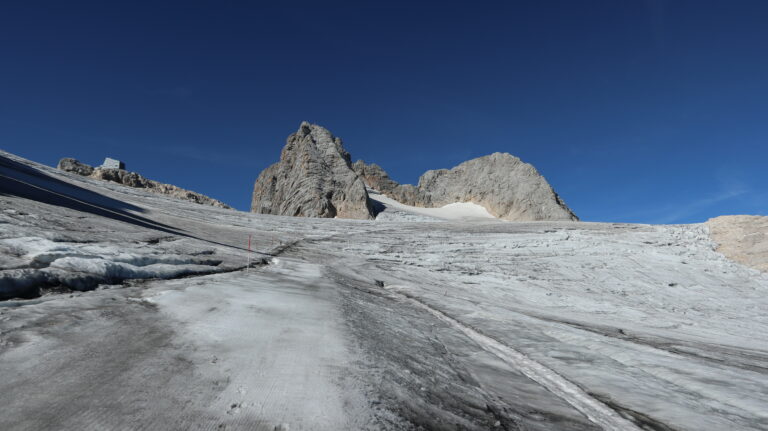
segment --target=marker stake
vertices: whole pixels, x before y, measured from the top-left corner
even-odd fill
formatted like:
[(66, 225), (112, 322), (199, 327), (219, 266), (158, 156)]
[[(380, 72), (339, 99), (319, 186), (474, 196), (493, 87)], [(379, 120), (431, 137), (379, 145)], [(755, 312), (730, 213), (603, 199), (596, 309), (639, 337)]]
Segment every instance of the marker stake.
[(247, 272), (249, 272), (251, 264), (251, 234), (249, 234), (248, 241), (248, 246), (247, 265)]

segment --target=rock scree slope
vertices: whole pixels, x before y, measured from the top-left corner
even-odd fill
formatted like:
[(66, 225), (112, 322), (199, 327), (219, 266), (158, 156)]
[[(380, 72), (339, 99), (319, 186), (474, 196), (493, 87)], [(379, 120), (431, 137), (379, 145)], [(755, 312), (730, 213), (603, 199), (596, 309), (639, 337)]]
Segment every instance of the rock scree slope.
[(407, 205), (430, 208), (438, 207), (457, 202), (471, 202), (483, 206), (495, 217), (511, 221), (578, 220), (578, 218), (555, 192), (546, 180), (534, 167), (507, 153), (493, 153), (493, 154), (469, 160), (451, 169), (429, 170), (421, 176), (417, 186), (409, 185), (401, 185), (391, 179), (381, 167), (358, 160), (353, 166), (369, 187), (377, 190), (395, 200)]
[(350, 155), (343, 147), (341, 139), (332, 135), (330, 131), (318, 125), (302, 122), (298, 131), (289, 136), (279, 161), (262, 171), (254, 185), (251, 212), (278, 215), (329, 218), (373, 219), (374, 215), (373, 208), (369, 200), (365, 185), (351, 167)]
[(192, 202), (231, 210), (230, 206), (220, 201), (199, 193), (191, 191), (172, 185), (148, 179), (137, 173), (119, 169), (96, 167), (95, 168), (72, 158), (62, 158), (56, 167), (61, 170), (96, 179), (118, 183), (130, 187), (144, 189), (153, 193), (165, 195)]

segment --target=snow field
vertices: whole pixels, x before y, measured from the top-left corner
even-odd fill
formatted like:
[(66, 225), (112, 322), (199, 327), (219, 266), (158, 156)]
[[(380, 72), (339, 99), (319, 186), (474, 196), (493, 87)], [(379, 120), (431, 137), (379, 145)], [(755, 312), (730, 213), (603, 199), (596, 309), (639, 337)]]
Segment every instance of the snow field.
[(376, 219), (382, 221), (424, 221), (447, 220), (486, 220), (490, 219), (497, 220), (497, 218), (490, 214), (485, 207), (471, 202), (457, 202), (445, 205), (438, 208), (424, 208), (405, 205), (386, 196), (369, 190), (369, 198), (383, 205), (386, 209), (377, 215)]
[(398, 287), (401, 293), (477, 332), (514, 349), (587, 391), (596, 399), (642, 424), (645, 420), (679, 429), (768, 429), (768, 412), (763, 401), (768, 398), (768, 375), (764, 372), (768, 357), (768, 276), (727, 260), (715, 251), (704, 226), (644, 226), (572, 223), (568, 224), (530, 223), (463, 226), (436, 223), (421, 232), (415, 225), (400, 233), (372, 234), (366, 241), (351, 245), (344, 252), (359, 257), (358, 261), (344, 260), (350, 276), (359, 273)]
[[(0, 370), (7, 378), (0, 382), (0, 429), (37, 429), (64, 422), (71, 429), (135, 428), (142, 423), (166, 430), (176, 424), (227, 429), (472, 429), (622, 429), (628, 421), (639, 429), (711, 430), (768, 430), (768, 314), (768, 276), (728, 260), (715, 251), (705, 225), (659, 226), (567, 222), (505, 223), (449, 208), (427, 215), (392, 202), (376, 221), (327, 220), (255, 215), (200, 206), (119, 186), (70, 176), (15, 158), (50, 177), (27, 175), (25, 180), (64, 193), (76, 185), (78, 199), (94, 198), (86, 207), (38, 201), (6, 191), (0, 198), (0, 292), (26, 293), (42, 284), (62, 284), (83, 289), (124, 277), (174, 277), (186, 270), (232, 270), (246, 265), (246, 239), (252, 234), (254, 255), (272, 263), (244, 274), (239, 271), (185, 279), (163, 280), (74, 295), (49, 295), (36, 301), (13, 301), (0, 308)], [(124, 209), (130, 218), (91, 212), (93, 206), (107, 203)]]

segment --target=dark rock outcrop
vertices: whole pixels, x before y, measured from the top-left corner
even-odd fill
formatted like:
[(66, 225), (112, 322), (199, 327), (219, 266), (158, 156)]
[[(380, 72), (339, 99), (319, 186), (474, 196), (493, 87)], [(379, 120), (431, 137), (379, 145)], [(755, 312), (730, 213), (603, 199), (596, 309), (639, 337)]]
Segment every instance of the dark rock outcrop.
[(262, 171), (254, 185), (251, 210), (256, 213), (280, 215), (333, 218), (372, 219), (374, 213), (364, 183), (351, 167), (350, 155), (343, 148), (341, 139), (334, 136), (326, 129), (318, 125), (302, 122), (297, 132), (289, 136), (279, 161)]
[(64, 158), (59, 161), (57, 167), (58, 169), (78, 174), (84, 176), (89, 176), (93, 173), (94, 169), (92, 166), (88, 165), (77, 160), (72, 158)]
[(98, 167), (95, 168), (72, 158), (65, 158), (60, 160), (57, 168), (61, 170), (96, 179), (118, 183), (130, 187), (144, 189), (151, 192), (189, 201), (200, 204), (209, 205), (220, 208), (231, 209), (231, 207), (222, 202), (204, 195), (181, 188), (173, 185), (161, 183), (144, 177), (137, 173), (124, 170)]

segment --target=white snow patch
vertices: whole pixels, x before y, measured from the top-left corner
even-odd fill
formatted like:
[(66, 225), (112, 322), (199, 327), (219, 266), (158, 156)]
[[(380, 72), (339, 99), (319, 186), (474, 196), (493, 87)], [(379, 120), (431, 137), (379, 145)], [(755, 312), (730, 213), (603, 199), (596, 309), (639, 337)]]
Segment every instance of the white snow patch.
[[(470, 202), (457, 202), (445, 205), (438, 208), (424, 208), (406, 205), (388, 197), (388, 196), (369, 190), (369, 198), (382, 204), (388, 209), (393, 209), (405, 212), (439, 219), (450, 220), (494, 219), (498, 219), (490, 214), (486, 208), (480, 205)], [(388, 212), (385, 209), (384, 213)], [(386, 218), (391, 220), (391, 217)]]
[(343, 318), (335, 304), (337, 293), (319, 266), (284, 258), (282, 268), (268, 267), (262, 271), (236, 272), (205, 277), (192, 284), (185, 279), (158, 283), (144, 293), (144, 299), (159, 306), (160, 310), (173, 318), (177, 325), (174, 329), (195, 346), (201, 372), (215, 374), (226, 368), (228, 383), (216, 400), (211, 402), (212, 412), (258, 416), (273, 429), (286, 429), (313, 430), (367, 429), (370, 420), (361, 388), (345, 375), (345, 369), (360, 360), (346, 347)]

